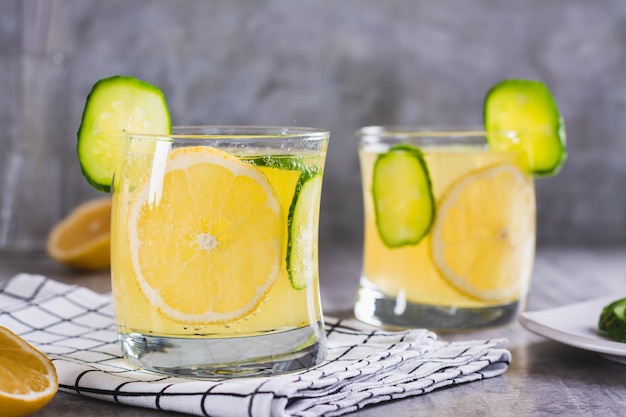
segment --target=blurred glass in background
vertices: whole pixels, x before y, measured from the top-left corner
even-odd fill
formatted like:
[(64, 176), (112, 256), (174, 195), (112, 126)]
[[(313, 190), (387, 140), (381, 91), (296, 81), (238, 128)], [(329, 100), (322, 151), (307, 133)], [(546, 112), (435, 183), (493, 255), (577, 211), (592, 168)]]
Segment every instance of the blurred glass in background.
[(0, 102), (0, 254), (11, 256), (21, 253), (43, 252), (49, 230), (60, 220), (64, 210), (64, 161), (67, 157), (68, 135), (72, 135), (68, 120), (70, 101), (67, 56), (60, 52), (51, 51), (49, 41), (54, 2), (45, 0), (24, 0), (5, 7), (15, 7), (14, 12), (22, 18), (17, 21), (10, 38), (11, 43), (0, 52), (0, 91), (4, 98)]

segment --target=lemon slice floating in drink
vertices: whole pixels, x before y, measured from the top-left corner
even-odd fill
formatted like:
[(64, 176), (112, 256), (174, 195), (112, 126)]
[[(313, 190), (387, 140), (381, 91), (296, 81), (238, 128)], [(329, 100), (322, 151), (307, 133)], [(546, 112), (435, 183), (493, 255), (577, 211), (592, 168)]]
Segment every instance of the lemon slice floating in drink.
[(276, 280), (281, 266), (284, 224), (277, 196), (264, 175), (256, 168), (223, 151), (208, 147), (194, 146), (172, 150), (168, 155), (166, 169), (161, 186), (163, 190), (161, 199), (157, 205), (150, 202), (150, 183), (143, 184), (132, 201), (127, 219), (133, 268), (142, 291), (154, 307), (167, 318), (182, 323), (226, 323), (245, 316), (254, 311)]
[(520, 277), (529, 272), (524, 270), (529, 253), (534, 247), (534, 217), (527, 214), (535, 210), (534, 190), (529, 179), (518, 167), (510, 164), (501, 164), (468, 173), (450, 186), (439, 202), (438, 214), (432, 229), (432, 255), (437, 267), (445, 278), (456, 288), (466, 294), (484, 301), (505, 301), (516, 299), (520, 293)]

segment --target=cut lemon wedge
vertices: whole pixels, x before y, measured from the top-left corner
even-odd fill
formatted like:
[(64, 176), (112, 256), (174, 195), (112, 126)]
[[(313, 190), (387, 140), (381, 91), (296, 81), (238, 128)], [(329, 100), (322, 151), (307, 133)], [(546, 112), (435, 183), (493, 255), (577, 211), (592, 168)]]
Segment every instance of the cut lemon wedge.
[(533, 256), (534, 246), (535, 197), (532, 182), (520, 169), (510, 164), (500, 164), (471, 172), (450, 186), (443, 196), (438, 209), (438, 215), (432, 228), (432, 254), (436, 265), (442, 274), (457, 290), (482, 301), (507, 301), (516, 299), (521, 295), (522, 287), (527, 280), (520, 278), (530, 274), (528, 259)]
[(45, 355), (8, 329), (0, 326), (0, 409), (3, 416), (10, 417), (25, 416), (43, 408), (54, 396), (58, 389), (58, 379), (55, 367)]
[(78, 206), (64, 219), (53, 228), (48, 238), (46, 251), (50, 257), (59, 262), (70, 267), (79, 269), (92, 270), (104, 269), (110, 266), (110, 235), (111, 213), (111, 199), (107, 197), (85, 202)]
[(286, 225), (281, 221), (283, 214), (275, 191), (260, 170), (223, 151), (208, 147), (194, 146), (175, 149), (169, 153), (164, 175), (140, 186), (131, 202), (128, 218), (129, 239), (133, 268), (142, 293), (160, 313), (170, 320), (188, 324), (210, 324), (230, 322), (248, 315), (254, 311), (275, 282), (282, 262)]

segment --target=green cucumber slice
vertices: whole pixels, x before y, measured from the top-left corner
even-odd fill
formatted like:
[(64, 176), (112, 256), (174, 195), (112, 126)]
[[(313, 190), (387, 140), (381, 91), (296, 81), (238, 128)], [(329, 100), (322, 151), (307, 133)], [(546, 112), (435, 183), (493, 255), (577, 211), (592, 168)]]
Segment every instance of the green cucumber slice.
[(483, 111), (486, 132), (503, 131), (517, 131), (518, 140), (512, 140), (504, 136), (498, 135), (488, 136), (489, 146), (495, 150), (505, 150), (516, 149), (523, 150), (527, 154), (531, 172), (536, 176), (552, 176), (557, 174), (561, 168), (566, 158), (566, 136), (564, 123), (553, 96), (546, 86), (540, 81), (516, 79), (508, 79), (500, 82), (493, 86), (487, 93), (485, 97)]
[(428, 168), (421, 151), (416, 147), (405, 144), (392, 146), (389, 151), (378, 156), (375, 162), (373, 174), (372, 192), (377, 228), (380, 238), (387, 247), (394, 248), (418, 244), (429, 231), (435, 218), (435, 205)]
[(318, 274), (317, 247), (318, 220), (320, 204), (320, 196), (322, 184), (322, 174), (316, 171), (303, 171), (299, 179), (289, 211), (288, 220), (288, 237), (286, 261), (289, 279), (293, 289), (300, 290), (306, 288), (314, 281)]
[(78, 131), (77, 151), (82, 173), (91, 186), (102, 192), (110, 192), (114, 172), (121, 157), (122, 137), (124, 131), (139, 133), (168, 134), (171, 132), (171, 124), (170, 115), (164, 95), (158, 87), (133, 77), (119, 75), (100, 80), (93, 87), (87, 98), (80, 127)]
[(253, 165), (284, 170), (295, 171), (293, 170), (303, 171), (314, 168), (306, 167), (303, 156), (296, 156), (288, 154), (278, 154), (276, 155), (272, 155), (249, 157), (242, 158), (242, 161)]
[(599, 319), (598, 326), (600, 330), (605, 332), (613, 339), (620, 342), (626, 342), (626, 298), (622, 298), (611, 303), (603, 308), (602, 312)]

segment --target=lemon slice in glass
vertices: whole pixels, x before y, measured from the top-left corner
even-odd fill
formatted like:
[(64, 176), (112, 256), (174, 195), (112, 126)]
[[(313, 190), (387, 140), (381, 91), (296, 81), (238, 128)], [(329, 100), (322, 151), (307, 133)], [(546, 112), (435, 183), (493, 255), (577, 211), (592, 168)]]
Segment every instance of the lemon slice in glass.
[(450, 186), (443, 196), (438, 208), (438, 214), (432, 229), (432, 256), (441, 274), (458, 290), (481, 301), (509, 301), (520, 297), (524, 280), (519, 278), (530, 273), (531, 259), (534, 249), (534, 236), (535, 200), (533, 182), (516, 166), (509, 164), (499, 164), (471, 172)]
[(159, 203), (152, 203), (149, 198), (151, 185), (149, 181), (141, 186), (131, 204), (127, 221), (132, 262), (136, 278), (143, 293), (154, 307), (167, 319), (188, 324), (210, 324), (230, 322), (248, 315), (254, 311), (276, 281), (283, 257), (284, 238), (286, 234), (282, 211), (275, 191), (260, 170), (223, 151), (208, 147), (193, 146), (172, 150), (168, 156)]

